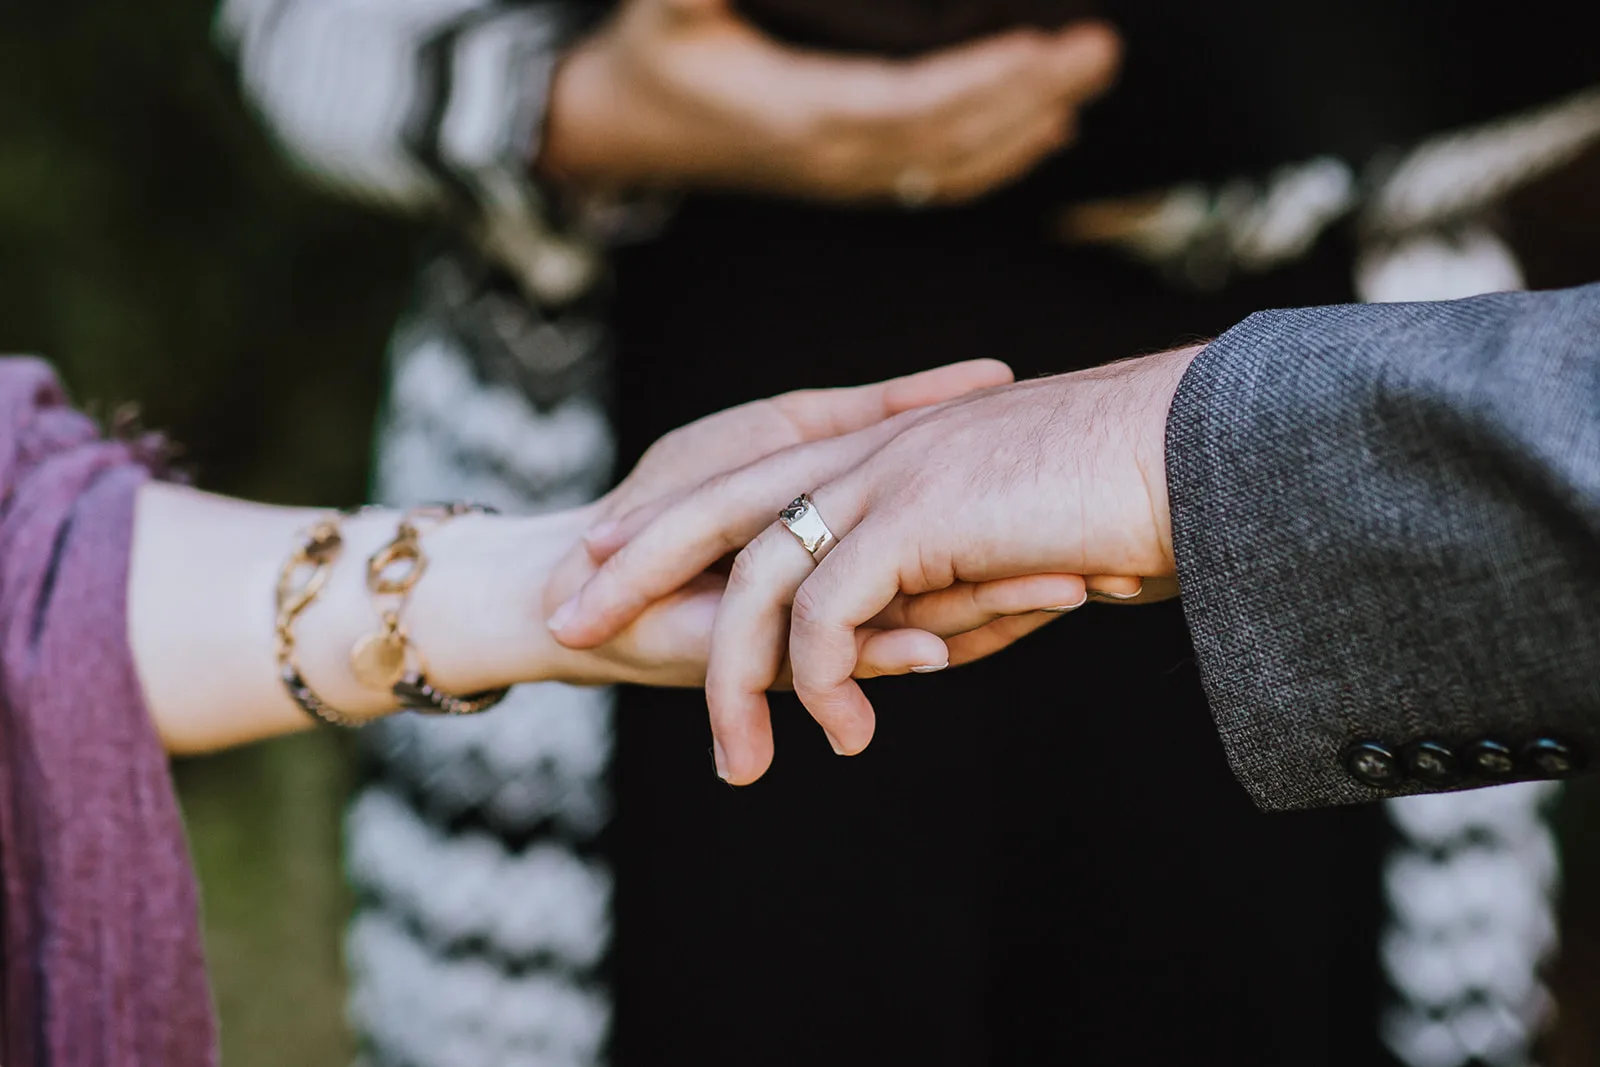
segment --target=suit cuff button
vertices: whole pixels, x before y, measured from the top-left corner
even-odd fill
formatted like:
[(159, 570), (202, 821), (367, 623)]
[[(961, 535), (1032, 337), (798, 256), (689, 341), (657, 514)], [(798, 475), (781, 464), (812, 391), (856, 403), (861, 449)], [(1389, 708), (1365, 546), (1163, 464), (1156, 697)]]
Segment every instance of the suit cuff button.
[(1361, 742), (1350, 747), (1345, 753), (1344, 764), (1350, 775), (1362, 784), (1376, 788), (1391, 788), (1400, 784), (1402, 777), (1400, 761), (1390, 749), (1375, 742)]
[(1509, 779), (1516, 773), (1517, 763), (1515, 754), (1509, 746), (1490, 739), (1484, 739), (1473, 744), (1466, 753), (1467, 764), (1476, 775), (1486, 779)]
[(1551, 779), (1567, 777), (1582, 768), (1581, 756), (1575, 748), (1560, 740), (1546, 737), (1533, 740), (1523, 748), (1523, 760), (1528, 769), (1541, 777)]
[(1459, 763), (1453, 749), (1437, 741), (1423, 741), (1409, 747), (1405, 761), (1412, 777), (1428, 785), (1436, 787), (1446, 787), (1456, 784), (1460, 781)]

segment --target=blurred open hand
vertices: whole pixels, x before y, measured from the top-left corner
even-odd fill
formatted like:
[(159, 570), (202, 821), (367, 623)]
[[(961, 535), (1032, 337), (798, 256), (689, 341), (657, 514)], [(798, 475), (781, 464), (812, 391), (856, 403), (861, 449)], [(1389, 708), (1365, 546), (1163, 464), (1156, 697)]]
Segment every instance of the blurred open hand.
[(651, 187), (724, 187), (829, 200), (899, 199), (908, 203), (963, 201), (1016, 178), (1071, 141), (1079, 108), (1108, 87), (1119, 63), (1119, 40), (1105, 24), (1082, 23), (1054, 33), (1019, 29), (908, 61), (837, 56), (785, 46), (764, 35), (730, 9), (730, 0), (630, 0), (612, 20), (564, 59), (554, 82), (539, 165), (547, 174), (576, 185), (604, 189)]

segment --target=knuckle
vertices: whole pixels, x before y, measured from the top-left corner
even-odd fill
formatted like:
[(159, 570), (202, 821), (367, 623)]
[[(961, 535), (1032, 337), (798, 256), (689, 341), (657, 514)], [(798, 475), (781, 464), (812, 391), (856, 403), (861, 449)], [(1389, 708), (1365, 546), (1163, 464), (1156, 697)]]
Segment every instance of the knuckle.
[(925, 628), (929, 621), (938, 617), (940, 607), (937, 601), (925, 596), (902, 594), (880, 617), (885, 628)]
[(732, 593), (746, 593), (759, 588), (761, 576), (765, 570), (764, 559), (764, 548), (762, 542), (760, 538), (738, 552), (730, 569), (727, 580), (727, 588)]
[(587, 606), (593, 612), (609, 615), (623, 608), (636, 581), (632, 576), (642, 573), (649, 573), (647, 569), (636, 567), (633, 561), (639, 550), (629, 553), (630, 546), (626, 546), (597, 570), (589, 580), (588, 589), (583, 595)]
[(1004, 588), (996, 583), (978, 582), (963, 587), (964, 598), (967, 607), (973, 616), (986, 620), (1004, 612)]
[(915, 422), (901, 430), (880, 452), (880, 460), (892, 470), (886, 472), (881, 484), (898, 486), (902, 489), (915, 489), (926, 479), (927, 473), (944, 453), (956, 428), (947, 424), (952, 420), (936, 417), (932, 417)]
[(820, 600), (815, 590), (807, 583), (801, 585), (794, 595), (791, 610), (794, 623), (800, 626), (811, 627), (821, 625), (826, 608)]
[(681, 525), (677, 528), (694, 532), (695, 539), (704, 538), (726, 537), (728, 524), (742, 514), (750, 492), (753, 472), (746, 468), (737, 467), (713, 475), (699, 487), (673, 505), (675, 517)]

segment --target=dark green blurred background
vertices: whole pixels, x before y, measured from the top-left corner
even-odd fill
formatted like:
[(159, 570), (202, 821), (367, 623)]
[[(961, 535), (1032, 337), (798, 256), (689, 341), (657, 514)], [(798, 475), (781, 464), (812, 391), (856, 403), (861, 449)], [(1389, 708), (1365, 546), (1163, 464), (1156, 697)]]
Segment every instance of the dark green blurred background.
[[(0, 5), (0, 351), (41, 353), (55, 361), (79, 401), (105, 409), (137, 400), (149, 425), (172, 432), (205, 488), (277, 502), (343, 504), (363, 498), (387, 332), (406, 299), (422, 228), (318, 195), (286, 168), (243, 104), (210, 39), (211, 0), (174, 0), (157, 5)], [(209, 949), (229, 1065), (343, 1064), (351, 1055), (344, 1028), (340, 933), (347, 907), (338, 861), (341, 806), (350, 762), (333, 733), (318, 733), (177, 766), (204, 891)]]
[[(169, 0), (163, 5), (0, 5), (0, 351), (42, 353), (55, 360), (78, 399), (106, 406), (137, 399), (150, 425), (173, 433), (205, 488), (277, 502), (347, 504), (363, 496), (387, 331), (405, 302), (423, 227), (320, 196), (290, 173), (242, 104), (225, 63), (211, 50), (209, 0)], [(338, 867), (339, 818), (350, 762), (339, 738), (322, 732), (177, 766), (204, 891), (210, 956), (229, 1066), (347, 1063), (339, 938), (347, 903)], [(1600, 1062), (1600, 782), (1573, 789), (1561, 815), (1568, 856), (1566, 954), (1555, 978), (1565, 1001), (1553, 1062), (1574, 1067)]]

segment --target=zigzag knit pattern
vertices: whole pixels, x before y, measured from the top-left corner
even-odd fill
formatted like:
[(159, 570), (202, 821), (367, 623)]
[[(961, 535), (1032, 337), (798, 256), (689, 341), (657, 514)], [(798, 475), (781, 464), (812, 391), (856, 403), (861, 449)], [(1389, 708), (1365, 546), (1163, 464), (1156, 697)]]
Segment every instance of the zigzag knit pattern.
[[(446, 720), (397, 715), (362, 732), (371, 777), (347, 815), (348, 869), (360, 906), (345, 943), (352, 987), (349, 1011), (364, 1048), (362, 1062), (377, 1067), (592, 1067), (603, 1062), (611, 1017), (610, 993), (598, 974), (611, 942), (612, 873), (594, 854), (594, 841), (611, 812), (604, 778), (613, 745), (610, 691), (548, 684), (518, 687), (489, 714)], [(571, 506), (593, 498), (609, 475), (613, 444), (598, 391), (602, 333), (583, 315), (547, 319), (528, 304), (509, 304), (522, 321), (508, 321), (503, 293), (470, 286), (465, 268), (446, 261), (429, 272), (422, 309), (395, 336), (392, 389), (378, 447), (378, 498), (392, 504), (464, 498), (516, 513)]]

